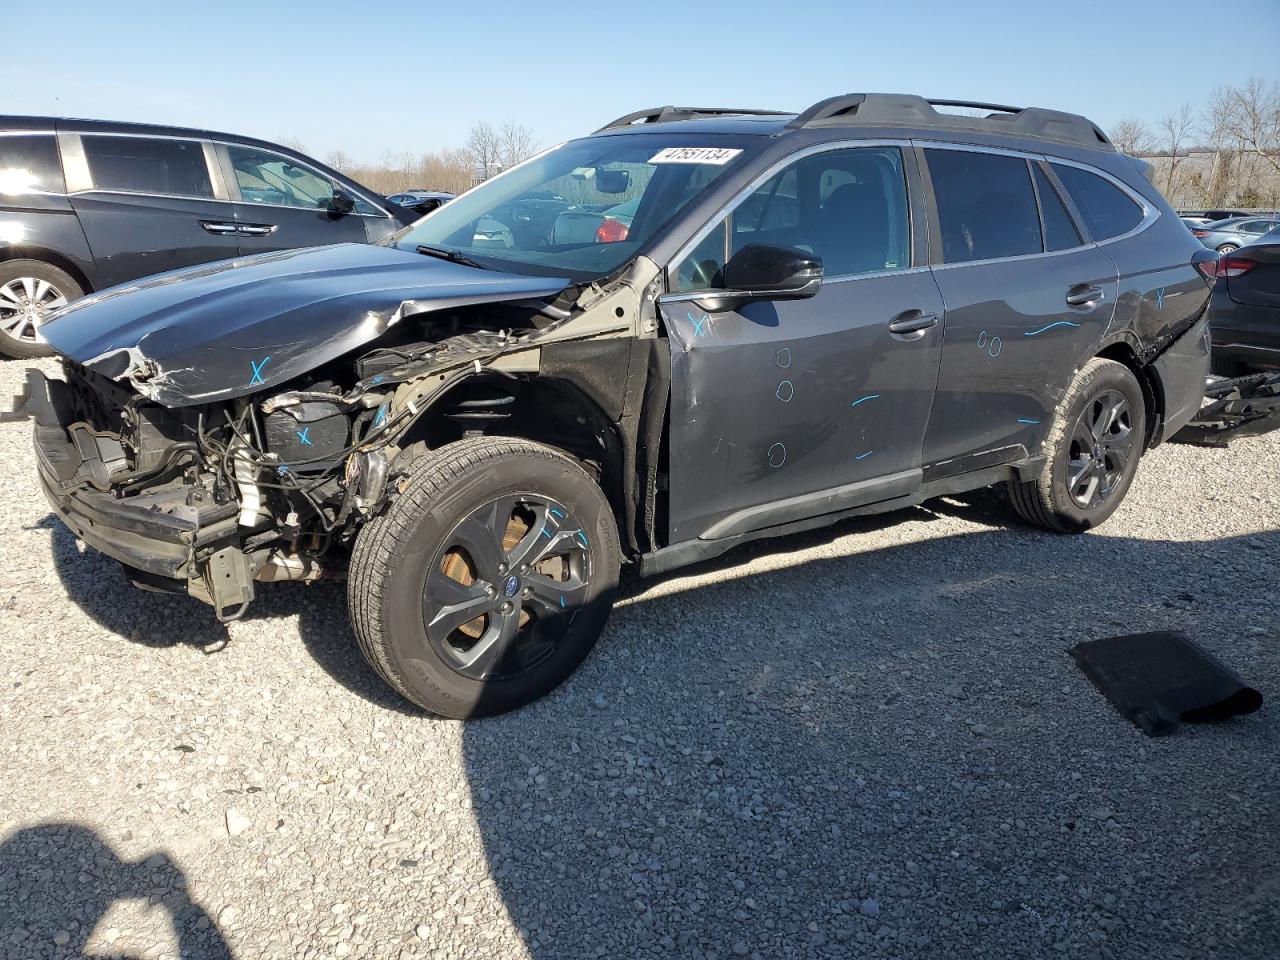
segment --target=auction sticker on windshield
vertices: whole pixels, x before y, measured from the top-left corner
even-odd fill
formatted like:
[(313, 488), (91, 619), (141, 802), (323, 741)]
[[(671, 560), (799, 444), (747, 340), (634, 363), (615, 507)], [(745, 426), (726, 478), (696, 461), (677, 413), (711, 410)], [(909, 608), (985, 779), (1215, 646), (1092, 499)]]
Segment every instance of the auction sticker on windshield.
[(685, 163), (723, 165), (727, 163), (743, 151), (738, 149), (702, 147), (670, 147), (662, 150), (647, 161), (651, 164), (668, 163)]

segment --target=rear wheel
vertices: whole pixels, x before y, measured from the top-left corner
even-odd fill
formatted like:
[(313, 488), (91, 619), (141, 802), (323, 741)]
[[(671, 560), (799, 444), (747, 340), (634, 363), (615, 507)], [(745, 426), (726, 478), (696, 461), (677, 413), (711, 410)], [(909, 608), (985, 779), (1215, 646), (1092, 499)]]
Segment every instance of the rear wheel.
[(361, 530), (352, 558), (347, 597), (355, 631), (365, 656), (382, 677), (404, 697), (436, 714), (457, 718), (507, 712), (544, 695), (570, 675), (593, 648), (607, 621), (618, 576), (620, 550), (612, 510), (598, 486), (576, 462), (551, 448), (520, 439), (474, 437), (431, 452), (416, 461), (404, 490), (387, 511)]
[(1132, 483), (1145, 442), (1145, 409), (1142, 391), (1134, 374), (1120, 362), (1095, 357), (1075, 376), (1058, 408), (1043, 449), (1048, 462), (1037, 480), (1009, 483), (1010, 498), (1017, 512), (1027, 521), (1058, 532), (1080, 532), (1101, 524), (1116, 510)]
[(65, 272), (42, 261), (23, 259), (0, 263), (0, 352), (10, 357), (22, 359), (52, 355), (53, 351), (45, 341), (40, 328), (50, 313), (82, 295), (81, 287)]

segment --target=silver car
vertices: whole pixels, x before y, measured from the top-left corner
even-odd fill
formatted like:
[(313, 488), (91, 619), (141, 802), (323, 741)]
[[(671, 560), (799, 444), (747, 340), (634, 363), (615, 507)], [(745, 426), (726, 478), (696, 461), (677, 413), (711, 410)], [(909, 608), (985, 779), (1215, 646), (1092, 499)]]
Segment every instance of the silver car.
[(1280, 218), (1272, 217), (1238, 217), (1219, 221), (1192, 229), (1191, 233), (1207, 247), (1224, 254), (1233, 252), (1242, 246), (1255, 241), (1268, 232), (1280, 225)]

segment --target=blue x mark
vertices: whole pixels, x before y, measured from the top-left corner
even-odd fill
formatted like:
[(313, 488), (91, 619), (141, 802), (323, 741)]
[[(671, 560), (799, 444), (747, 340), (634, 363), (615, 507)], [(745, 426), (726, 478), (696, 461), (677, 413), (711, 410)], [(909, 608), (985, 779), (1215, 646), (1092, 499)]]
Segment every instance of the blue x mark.
[(307, 445), (312, 445), (312, 442), (309, 437), (309, 426), (302, 430), (295, 432), (302, 444)]
[(263, 371), (266, 365), (270, 361), (270, 356), (266, 356), (259, 362), (251, 361), (252, 375), (249, 385), (264, 384)]
[(1162, 308), (1165, 295), (1165, 288), (1161, 287), (1155, 291), (1156, 301), (1156, 305), (1158, 310)]
[(693, 325), (693, 332), (694, 336), (703, 337), (708, 336), (707, 331), (703, 329), (703, 325), (710, 318), (705, 314), (701, 320), (695, 320), (691, 312), (687, 312), (688, 318)]

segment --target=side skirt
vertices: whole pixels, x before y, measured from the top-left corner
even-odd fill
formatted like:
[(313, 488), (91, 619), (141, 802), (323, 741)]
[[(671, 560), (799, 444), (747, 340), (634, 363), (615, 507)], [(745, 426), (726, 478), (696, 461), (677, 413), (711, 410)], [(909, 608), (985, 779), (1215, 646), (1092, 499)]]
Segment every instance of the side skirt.
[(975, 490), (1006, 481), (1025, 481), (1039, 476), (1045, 465), (1045, 457), (1036, 456), (1013, 463), (1000, 464), (924, 482), (913, 493), (722, 537), (688, 540), (641, 555), (638, 562), (642, 576), (652, 576), (718, 556), (738, 545), (756, 540), (784, 536), (820, 528), (850, 517), (879, 514), (918, 505), (930, 499)]

